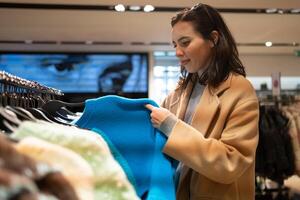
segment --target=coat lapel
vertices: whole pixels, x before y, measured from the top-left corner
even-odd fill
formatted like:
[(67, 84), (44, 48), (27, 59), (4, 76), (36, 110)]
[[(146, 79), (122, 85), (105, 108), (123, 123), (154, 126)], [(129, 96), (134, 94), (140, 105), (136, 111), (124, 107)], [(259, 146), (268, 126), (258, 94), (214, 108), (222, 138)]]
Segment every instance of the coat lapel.
[(230, 86), (232, 75), (230, 74), (227, 80), (224, 81), (220, 86), (216, 88), (211, 92), (209, 91), (208, 86), (206, 86), (200, 99), (200, 101), (197, 106), (194, 115), (192, 119), (191, 125), (198, 130), (205, 136), (206, 136), (209, 131), (210, 126), (215, 115), (219, 109), (220, 103), (219, 99), (219, 95), (224, 91), (230, 87)]
[[(196, 108), (195, 113), (192, 119), (191, 125), (198, 130), (206, 137), (208, 130), (215, 115), (220, 108), (220, 104), (219, 97), (222, 93), (224, 91), (230, 87), (232, 75), (230, 75), (227, 80), (222, 83), (219, 87), (214, 89), (211, 94), (207, 86), (205, 88), (198, 104)], [(182, 164), (182, 169), (180, 174), (180, 178), (177, 193), (177, 199), (184, 199), (189, 196), (190, 182), (192, 175), (193, 170), (184, 164)], [(182, 117), (179, 119), (183, 119), (187, 106), (191, 92), (193, 87), (191, 87), (182, 97), (180, 101), (180, 105), (177, 113), (179, 113), (178, 117)]]
[[(213, 89), (211, 94), (207, 86), (205, 88), (198, 104), (195, 110), (194, 115), (192, 119), (191, 125), (198, 130), (205, 136), (208, 132), (211, 123), (215, 115), (219, 109), (220, 104), (219, 99), (219, 95), (224, 91), (230, 87), (231, 81), (233, 74), (230, 74), (228, 78), (218, 87)], [(189, 101), (190, 96), (192, 92), (194, 84), (190, 81), (185, 90), (179, 95), (177, 100), (172, 103), (171, 108), (174, 107), (175, 109), (178, 104), (177, 112), (176, 110), (176, 116), (183, 121)]]
[(217, 96), (218, 95), (213, 95), (209, 93), (208, 87), (205, 87), (205, 88), (198, 104), (195, 111), (194, 115), (192, 119), (191, 125), (198, 130), (205, 136), (207, 133), (210, 125), (215, 115), (219, 108), (219, 100)]

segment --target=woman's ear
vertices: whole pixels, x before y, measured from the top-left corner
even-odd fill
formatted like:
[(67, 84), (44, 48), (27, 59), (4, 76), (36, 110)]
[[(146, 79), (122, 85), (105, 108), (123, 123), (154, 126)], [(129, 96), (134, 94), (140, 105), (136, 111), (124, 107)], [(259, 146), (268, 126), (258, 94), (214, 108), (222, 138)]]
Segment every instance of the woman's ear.
[(213, 47), (218, 43), (219, 37), (219, 33), (215, 30), (211, 32), (210, 35), (210, 36), (212, 40), (213, 46), (211, 47)]

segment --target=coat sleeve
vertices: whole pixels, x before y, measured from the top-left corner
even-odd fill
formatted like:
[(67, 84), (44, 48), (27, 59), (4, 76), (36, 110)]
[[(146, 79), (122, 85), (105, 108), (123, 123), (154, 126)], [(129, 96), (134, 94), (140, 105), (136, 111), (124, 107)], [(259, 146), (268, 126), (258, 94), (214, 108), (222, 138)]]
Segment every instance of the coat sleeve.
[(225, 184), (229, 184), (236, 180), (248, 167), (254, 163), (255, 157), (255, 153), (258, 141), (258, 128), (259, 112), (257, 99), (249, 99), (242, 103), (238, 104), (228, 118), (220, 139), (206, 138), (197, 130), (191, 126), (180, 120), (175, 125), (164, 148), (164, 152), (176, 159), (182, 162), (199, 173), (216, 182)]

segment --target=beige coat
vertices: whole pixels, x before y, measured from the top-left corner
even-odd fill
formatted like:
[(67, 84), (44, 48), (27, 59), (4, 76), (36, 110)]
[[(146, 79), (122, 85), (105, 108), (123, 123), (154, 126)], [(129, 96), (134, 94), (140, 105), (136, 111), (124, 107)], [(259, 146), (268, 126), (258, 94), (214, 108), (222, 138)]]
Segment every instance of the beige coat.
[(191, 126), (182, 121), (184, 117), (193, 85), (190, 83), (182, 93), (178, 88), (166, 98), (162, 105), (176, 115), (180, 119), (174, 127), (170, 135), (164, 148), (164, 152), (168, 155), (180, 161), (184, 164), (182, 169), (177, 192), (177, 200), (254, 200), (255, 196), (255, 154), (258, 141), (258, 132), (259, 106), (255, 91), (249, 81), (240, 75), (231, 74), (228, 79), (217, 88), (211, 94), (206, 86), (202, 96), (196, 108), (191, 124)]

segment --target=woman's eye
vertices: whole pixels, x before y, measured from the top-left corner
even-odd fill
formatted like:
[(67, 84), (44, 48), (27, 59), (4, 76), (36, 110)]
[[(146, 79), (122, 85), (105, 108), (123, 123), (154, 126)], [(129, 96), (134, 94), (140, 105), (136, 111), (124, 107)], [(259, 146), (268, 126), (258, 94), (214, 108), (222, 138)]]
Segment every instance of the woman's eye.
[(183, 41), (182, 40), (181, 45), (186, 47), (187, 46), (190, 44), (190, 41)]

